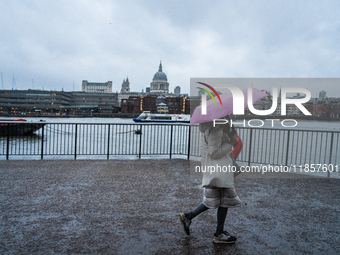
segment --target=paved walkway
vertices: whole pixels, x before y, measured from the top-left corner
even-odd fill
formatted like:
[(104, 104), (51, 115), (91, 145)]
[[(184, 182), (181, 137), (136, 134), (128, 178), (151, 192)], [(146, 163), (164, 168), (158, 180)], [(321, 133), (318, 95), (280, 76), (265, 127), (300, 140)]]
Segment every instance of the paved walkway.
[(340, 229), (339, 179), (311, 178), (296, 179), (288, 178), (263, 179), (238, 177), (235, 181), (237, 192), (245, 205), (240, 208), (229, 210), (226, 223), (227, 230), (238, 237), (237, 243), (232, 245), (214, 245), (212, 239), (216, 222), (216, 210), (210, 210), (195, 218), (191, 227), (192, 235), (188, 237), (184, 233), (179, 223), (178, 212), (189, 211), (201, 202), (200, 180), (190, 178), (189, 172), (190, 162), (182, 159), (162, 160), (142, 160), (127, 161), (107, 160), (100, 161), (78, 160), (12, 161), (0, 161), (0, 254), (74, 254), (78, 253), (95, 254), (304, 254), (308, 253), (321, 254), (336, 254), (340, 247)]

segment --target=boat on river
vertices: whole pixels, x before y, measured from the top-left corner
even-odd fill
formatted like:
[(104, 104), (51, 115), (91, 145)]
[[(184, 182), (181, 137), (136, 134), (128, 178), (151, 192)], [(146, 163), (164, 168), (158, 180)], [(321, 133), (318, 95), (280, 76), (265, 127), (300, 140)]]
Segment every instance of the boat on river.
[[(0, 136), (7, 136), (7, 135), (11, 136), (32, 135), (33, 133), (41, 128), (47, 124), (45, 123), (31, 123), (24, 119), (0, 119)], [(40, 120), (40, 122), (45, 122), (42, 120)]]
[(150, 111), (145, 111), (137, 118), (132, 120), (135, 122), (149, 122), (168, 123), (190, 123), (190, 115), (180, 114), (158, 114), (150, 113)]

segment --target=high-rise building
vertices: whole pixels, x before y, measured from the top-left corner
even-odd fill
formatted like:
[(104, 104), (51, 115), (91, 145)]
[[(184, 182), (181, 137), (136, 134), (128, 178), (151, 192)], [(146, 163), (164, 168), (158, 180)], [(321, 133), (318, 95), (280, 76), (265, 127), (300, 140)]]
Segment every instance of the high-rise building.
[(180, 86), (176, 86), (174, 90), (174, 94), (180, 94), (181, 93), (181, 89)]
[(326, 98), (326, 91), (323, 90), (319, 92), (319, 98)]

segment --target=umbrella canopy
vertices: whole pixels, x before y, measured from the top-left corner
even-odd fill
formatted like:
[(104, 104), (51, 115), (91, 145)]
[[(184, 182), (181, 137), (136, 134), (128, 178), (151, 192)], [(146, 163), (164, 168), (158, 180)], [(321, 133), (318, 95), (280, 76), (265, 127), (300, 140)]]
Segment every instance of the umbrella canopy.
[[(233, 97), (231, 92), (227, 93), (220, 94), (221, 104), (215, 104), (215, 100), (211, 99), (207, 101), (206, 107), (207, 107), (205, 116), (200, 112), (202, 111), (201, 106), (196, 107), (190, 121), (190, 125), (201, 123), (208, 122), (221, 118), (233, 113)], [(251, 88), (252, 90), (252, 102), (254, 103), (264, 97), (269, 95), (264, 91), (259, 90), (255, 88)], [(242, 89), (244, 97), (244, 108), (248, 108), (248, 88)], [(215, 98), (217, 99), (217, 95)]]

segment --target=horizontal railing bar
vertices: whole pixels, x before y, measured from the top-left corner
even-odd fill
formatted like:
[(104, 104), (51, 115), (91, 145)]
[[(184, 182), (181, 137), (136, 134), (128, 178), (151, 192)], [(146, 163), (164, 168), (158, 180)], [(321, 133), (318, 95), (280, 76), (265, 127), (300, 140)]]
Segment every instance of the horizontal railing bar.
[[(10, 121), (1, 121), (0, 123), (3, 124), (44, 124), (48, 125), (51, 124), (56, 125), (54, 124), (63, 125), (76, 125), (74, 124), (83, 125), (122, 125), (127, 126), (125, 125), (131, 126), (135, 125), (135, 126), (139, 125), (148, 126), (170, 126), (168, 125), (177, 126), (190, 126), (189, 124), (159, 123), (139, 123), (141, 122), (135, 123), (73, 123), (69, 123), (47, 122), (24, 122), (14, 121), (16, 122)], [(297, 132), (297, 131), (310, 132), (314, 132), (333, 133), (340, 133), (340, 131), (332, 130), (316, 130), (300, 129), (296, 129), (287, 127), (287, 129), (281, 128), (256, 127), (243, 127), (235, 126), (237, 130), (238, 129), (244, 129), (265, 130), (281, 130), (281, 131), (285, 130), (289, 130)], [(192, 126), (199, 126), (196, 124)]]

